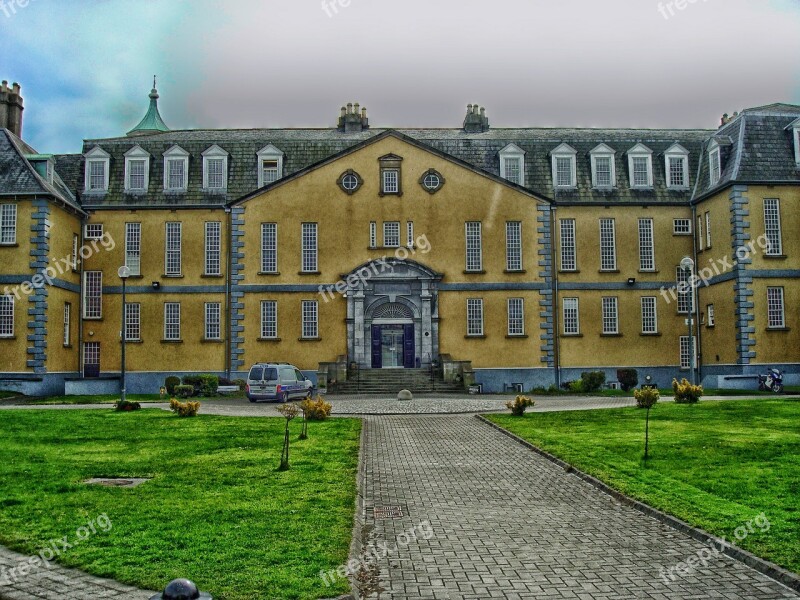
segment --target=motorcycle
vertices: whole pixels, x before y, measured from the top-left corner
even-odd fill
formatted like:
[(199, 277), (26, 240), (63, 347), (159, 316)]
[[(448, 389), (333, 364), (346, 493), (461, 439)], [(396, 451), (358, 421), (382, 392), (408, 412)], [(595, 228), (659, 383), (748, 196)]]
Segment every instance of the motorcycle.
[(768, 370), (767, 374), (759, 375), (759, 391), (767, 391), (775, 393), (783, 393), (783, 380), (782, 373), (778, 370), (773, 368)]

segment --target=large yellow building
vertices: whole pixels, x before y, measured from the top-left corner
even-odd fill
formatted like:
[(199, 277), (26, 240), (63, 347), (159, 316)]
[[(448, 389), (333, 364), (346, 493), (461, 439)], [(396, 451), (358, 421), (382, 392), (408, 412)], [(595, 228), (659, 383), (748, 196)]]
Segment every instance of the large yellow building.
[[(461, 129), (375, 129), (357, 104), (342, 108), (337, 128), (170, 131), (159, 116), (155, 89), (147, 115), (127, 136), (85, 141), (81, 155), (37, 155), (8, 128), (0, 135), (3, 284), (23, 286), (51, 265), (75, 263), (26, 294), (9, 289), (0, 309), (1, 385), (33, 394), (117, 390), (121, 365), (122, 285), (117, 268), (127, 264), (125, 319), (127, 386), (129, 392), (155, 392), (168, 375), (211, 372), (233, 379), (244, 376), (252, 363), (268, 360), (293, 362), (312, 378), (341, 379), (357, 369), (428, 369), (432, 366), (493, 391), (551, 385), (577, 378), (583, 370), (603, 370), (613, 382), (618, 368), (634, 368), (660, 385), (692, 374), (714, 388), (754, 384), (746, 377), (773, 365), (786, 371), (788, 384), (800, 378), (797, 299), (800, 160), (800, 106), (776, 105), (751, 109), (724, 121), (720, 130), (491, 129), (484, 110), (470, 104)], [(694, 272), (679, 267), (685, 256), (694, 260)]]

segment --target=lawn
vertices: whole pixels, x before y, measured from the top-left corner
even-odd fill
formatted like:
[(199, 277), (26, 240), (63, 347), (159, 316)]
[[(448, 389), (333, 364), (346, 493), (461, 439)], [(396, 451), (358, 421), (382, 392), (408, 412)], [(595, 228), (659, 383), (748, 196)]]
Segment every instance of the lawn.
[[(119, 414), (112, 411), (8, 411), (0, 413), (0, 479), (3, 483), (0, 499), (0, 542), (21, 552), (35, 554), (52, 539), (76, 540), (87, 532), (79, 527), (93, 521), (97, 532), (64, 553), (58, 562), (143, 588), (160, 589), (174, 577), (189, 577), (218, 600), (313, 599), (348, 592), (346, 581), (327, 588), (317, 573), (346, 563), (352, 531), (360, 430), (359, 420), (341, 419), (310, 423), (308, 440), (298, 442), (299, 420), (292, 421), (291, 471), (278, 472), (284, 419), (204, 416), (184, 420), (158, 409)], [(89, 477), (153, 477), (137, 489), (107, 488), (80, 484)], [(112, 525), (108, 532), (101, 531), (99, 517), (106, 514)]]
[[(32, 405), (59, 405), (63, 404), (67, 405), (82, 404), (112, 404), (117, 402), (120, 398), (119, 394), (112, 394), (108, 395), (87, 395), (65, 396), (57, 396), (44, 398), (20, 399), (19, 404)], [(141, 403), (160, 403), (169, 402), (169, 397), (163, 400), (159, 394), (127, 394), (126, 399), (130, 401), (135, 401)], [(244, 397), (244, 392), (235, 392), (216, 396), (212, 398), (198, 397), (192, 398), (192, 400), (209, 400), (240, 399)]]
[[(643, 458), (645, 411), (636, 408), (527, 414), (522, 418), (505, 415), (488, 415), (489, 419), (628, 495), (686, 521), (795, 572), (800, 572), (800, 399), (703, 402), (697, 405), (658, 404), (650, 413), (650, 457), (645, 465)], [(734, 531), (761, 513), (765, 514), (771, 526), (763, 533), (758, 527), (743, 540), (737, 541)]]

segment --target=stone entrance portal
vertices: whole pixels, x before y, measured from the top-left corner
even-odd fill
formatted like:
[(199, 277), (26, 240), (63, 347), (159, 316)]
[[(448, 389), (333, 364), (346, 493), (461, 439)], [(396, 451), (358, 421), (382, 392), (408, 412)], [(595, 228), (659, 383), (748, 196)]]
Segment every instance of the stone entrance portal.
[(361, 368), (404, 368), (427, 367), (439, 354), (438, 282), (442, 279), (441, 275), (414, 261), (395, 259), (389, 259), (384, 263), (373, 262), (362, 265), (343, 278), (346, 282), (356, 280), (347, 293), (348, 361), (355, 361)]

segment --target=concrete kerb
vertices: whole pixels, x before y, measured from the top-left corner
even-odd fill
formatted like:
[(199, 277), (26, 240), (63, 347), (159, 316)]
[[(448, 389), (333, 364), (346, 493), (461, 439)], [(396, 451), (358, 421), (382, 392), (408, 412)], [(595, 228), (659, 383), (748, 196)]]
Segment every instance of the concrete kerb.
[(800, 577), (777, 565), (758, 557), (747, 551), (725, 542), (703, 530), (641, 502), (627, 496), (594, 477), (577, 469), (573, 466), (487, 419), (481, 415), (475, 415), (477, 419), (564, 469), (567, 473), (575, 475), (618, 501), (675, 529), (705, 544), (713, 543), (722, 548), (723, 553), (795, 591), (800, 592)]

